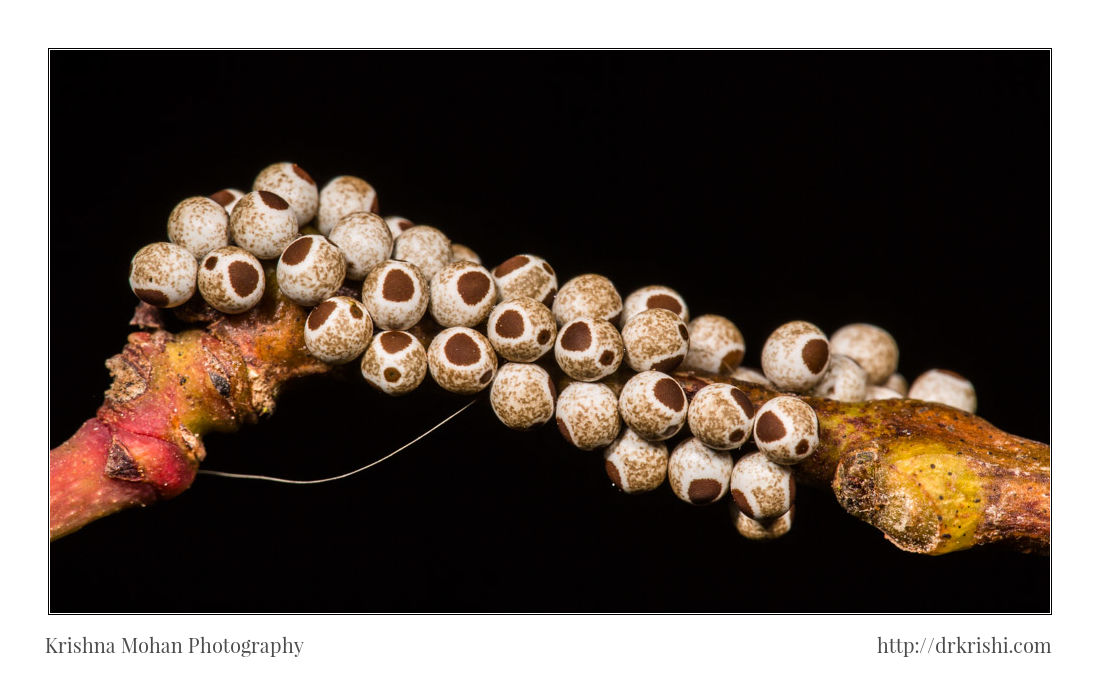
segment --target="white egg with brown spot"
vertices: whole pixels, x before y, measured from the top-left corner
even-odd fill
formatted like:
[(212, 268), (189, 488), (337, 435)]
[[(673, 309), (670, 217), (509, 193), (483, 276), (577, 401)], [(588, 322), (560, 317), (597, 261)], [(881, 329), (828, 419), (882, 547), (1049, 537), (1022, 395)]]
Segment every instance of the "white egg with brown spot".
[(972, 383), (964, 377), (950, 370), (942, 369), (933, 369), (923, 373), (914, 380), (908, 391), (908, 398), (944, 404), (971, 413), (975, 413), (977, 405), (976, 392)]
[(865, 400), (870, 401), (893, 399), (902, 399), (905, 397), (893, 389), (883, 386), (869, 385), (866, 390)]
[(660, 308), (668, 310), (675, 314), (686, 324), (689, 320), (689, 313), (686, 303), (681, 295), (670, 287), (659, 285), (650, 285), (638, 289), (629, 294), (624, 300), (622, 313), (619, 324), (624, 327), (632, 317), (648, 309)]
[(722, 383), (712, 383), (702, 388), (693, 396), (688, 408), (688, 424), (692, 434), (710, 448), (727, 451), (739, 448), (751, 437), (755, 412), (754, 404), (745, 393), (733, 385)]
[(674, 371), (683, 361), (689, 349), (689, 333), (686, 325), (675, 313), (663, 308), (651, 308), (639, 312), (628, 321), (622, 331), (622, 338), (627, 366), (636, 371), (655, 370), (665, 372)]
[(908, 396), (909, 385), (905, 377), (899, 373), (894, 372), (882, 385), (885, 387), (893, 390), (903, 397)]
[(899, 350), (896, 341), (886, 330), (874, 325), (863, 323), (847, 325), (834, 332), (829, 343), (830, 352), (835, 355), (844, 355), (855, 361), (867, 372), (870, 384), (881, 385), (896, 371), (899, 360)]
[(868, 375), (856, 361), (846, 356), (831, 353), (830, 360), (825, 375), (813, 390), (813, 395), (841, 402), (862, 402), (866, 397), (868, 386)]
[(628, 380), (624, 386), (619, 399), (619, 409), (625, 423), (642, 437), (651, 441), (668, 439), (677, 433), (686, 422), (688, 406), (686, 395), (678, 382), (669, 375), (655, 371), (645, 371), (637, 374)]
[(169, 216), (167, 228), (169, 241), (190, 251), (197, 259), (201, 259), (212, 250), (227, 246), (229, 242), (229, 217), (225, 209), (211, 198), (200, 196), (186, 198), (175, 206)]
[(404, 217), (395, 215), (391, 215), (384, 218), (394, 240), (406, 230), (415, 226), (414, 222)]
[(466, 245), (452, 242), (451, 247), (451, 255), (452, 261), (468, 261), (479, 265), (482, 263), (479, 255), (472, 249)]
[(733, 467), (730, 479), (730, 493), (739, 510), (755, 520), (764, 520), (779, 517), (790, 509), (793, 503), (796, 489), (793, 472), (787, 467), (773, 462), (760, 452), (753, 452), (742, 457)]
[(266, 286), (265, 271), (257, 258), (243, 249), (235, 246), (226, 246), (212, 251), (204, 257), (199, 266), (197, 278), (197, 285), (201, 295), (208, 304), (217, 310), (229, 314), (238, 314), (253, 308), (262, 299)]
[(320, 192), (316, 226), (321, 233), (327, 236), (342, 219), (353, 213), (370, 213), (378, 211), (378, 198), (376, 190), (366, 181), (359, 177), (344, 175), (331, 179)]
[(733, 466), (731, 453), (724, 451), (716, 451), (706, 446), (696, 436), (682, 441), (673, 451), (669, 458), (669, 481), (675, 495), (685, 502), (695, 505), (708, 505), (718, 501), (728, 492), (729, 482)]
[(516, 362), (533, 362), (554, 348), (557, 335), (557, 326), (549, 309), (542, 303), (530, 298), (522, 297), (497, 304), (490, 313), (486, 329), (487, 336), (499, 355), (504, 358)]
[(198, 264), (193, 254), (183, 247), (170, 243), (158, 242), (143, 247), (135, 254), (130, 263), (129, 280), (131, 289), (140, 300), (159, 308), (168, 308), (178, 306), (189, 300), (195, 292)]
[(472, 327), (484, 322), (491, 312), (496, 301), (496, 290), (492, 276), (486, 268), (472, 262), (462, 261), (449, 263), (437, 272), (430, 282), (430, 296), (429, 309), (433, 318), (443, 327), (460, 326)]
[(774, 462), (785, 465), (795, 464), (811, 456), (817, 448), (819, 441), (819, 422), (816, 412), (809, 404), (795, 397), (785, 395), (772, 398), (766, 402), (757, 410), (753, 433), (755, 442), (761, 453)]
[(433, 378), (441, 387), (450, 392), (462, 394), (475, 394), (490, 384), (497, 370), (497, 360), (494, 350), (486, 337), (479, 332), (467, 327), (450, 327), (440, 332), (432, 341), (428, 349), (428, 358), (429, 370)]
[(606, 473), (614, 485), (625, 493), (632, 494), (653, 491), (663, 484), (668, 473), (669, 452), (664, 442), (646, 440), (627, 427), (618, 438), (604, 450), (604, 464)]
[(731, 375), (742, 361), (745, 351), (745, 342), (742, 334), (737, 326), (727, 318), (712, 314), (704, 314), (688, 322), (689, 346), (683, 365), (687, 368), (699, 371), (727, 375)]
[(376, 325), (384, 330), (404, 330), (413, 326), (423, 318), (429, 302), (428, 283), (418, 268), (413, 264), (388, 259), (371, 270), (364, 281), (362, 291), (362, 299)]
[(517, 430), (527, 430), (544, 424), (554, 416), (556, 390), (549, 375), (541, 366), (531, 364), (506, 363), (498, 371), (493, 381), (490, 393), (490, 403), (498, 419), (507, 427)]
[(451, 262), (451, 241), (438, 229), (425, 225), (416, 225), (404, 231), (394, 242), (393, 259), (409, 262), (418, 267), (427, 279), (431, 279), (438, 271)]
[(356, 212), (341, 218), (328, 234), (329, 240), (342, 251), (347, 262), (346, 276), (352, 280), (363, 280), (372, 269), (388, 259), (392, 253), (393, 241), (388, 228), (382, 218), (375, 213), (363, 212)]
[(572, 445), (583, 450), (591, 450), (609, 445), (617, 438), (621, 426), (617, 399), (614, 392), (606, 385), (599, 383), (574, 382), (567, 385), (558, 396), (556, 411), (557, 425), (562, 436)]
[(280, 162), (265, 167), (255, 178), (252, 188), (255, 192), (262, 190), (277, 194), (290, 204), (297, 226), (305, 226), (317, 215), (319, 201), (319, 195), (317, 185), (311, 176), (297, 164), (289, 162)]
[(772, 332), (765, 343), (761, 358), (761, 362), (764, 374), (780, 390), (794, 392), (806, 392), (812, 389), (824, 376), (829, 363), (829, 344), (823, 332), (813, 324), (803, 321), (793, 321), (784, 324)]
[(730, 374), (731, 378), (740, 381), (759, 385), (771, 390), (775, 390), (774, 384), (766, 378), (760, 370), (748, 367), (739, 366)]
[(584, 274), (568, 280), (555, 295), (552, 304), (552, 311), (560, 326), (578, 318), (595, 318), (617, 323), (622, 313), (622, 300), (613, 283), (604, 276), (596, 274)]
[(493, 274), (496, 281), (499, 299), (503, 301), (524, 297), (540, 301), (550, 307), (553, 303), (558, 287), (556, 274), (548, 262), (541, 257), (531, 254), (521, 254), (513, 256), (493, 269)]
[(229, 216), (236, 205), (245, 194), (243, 191), (233, 188), (228, 188), (217, 191), (208, 197), (218, 203), (226, 212)]
[(748, 516), (738, 508), (737, 504), (731, 498), (729, 506), (731, 517), (739, 534), (747, 539), (757, 541), (774, 540), (788, 533), (792, 527), (795, 508), (794, 505), (785, 513), (776, 518), (760, 522)]
[(555, 359), (563, 371), (574, 380), (589, 382), (599, 380), (612, 374), (617, 370), (623, 359), (623, 342), (617, 329), (607, 320), (580, 318), (571, 321), (563, 326), (558, 334), (555, 346)]
[(373, 325), (365, 307), (356, 299), (344, 296), (339, 296), (326, 299), (316, 306), (307, 317), (304, 332), (305, 345), (313, 356), (329, 364), (342, 364), (352, 361), (362, 354), (370, 342), (373, 331)]
[(396, 396), (407, 394), (417, 388), (425, 378), (428, 369), (427, 354), (421, 342), (408, 332), (398, 331), (384, 331), (378, 333), (369, 344), (361, 360), (360, 367), (362, 375), (371, 386), (389, 395)]
[(264, 191), (256, 191), (245, 195), (235, 206), (230, 216), (230, 233), (235, 244), (261, 259), (273, 259), (279, 256), (285, 247), (298, 237), (298, 225), (290, 206), (283, 198), (272, 192)]
[(279, 258), (276, 274), (280, 290), (292, 301), (302, 306), (313, 306), (337, 293), (344, 281), (347, 264), (342, 252), (322, 235), (306, 235), (298, 238), (288, 245)]

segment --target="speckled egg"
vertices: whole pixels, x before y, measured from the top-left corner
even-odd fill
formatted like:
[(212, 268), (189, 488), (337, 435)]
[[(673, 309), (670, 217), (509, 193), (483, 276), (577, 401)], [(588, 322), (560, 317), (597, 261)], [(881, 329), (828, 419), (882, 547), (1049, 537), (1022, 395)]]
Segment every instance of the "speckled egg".
[(719, 501), (727, 492), (733, 465), (733, 461), (730, 452), (712, 450), (696, 438), (692, 437), (680, 443), (673, 451), (669, 458), (669, 481), (676, 496), (685, 502), (696, 505), (707, 505)]
[(543, 304), (533, 299), (522, 297), (517, 299), (503, 302), (495, 306), (490, 314), (486, 327), (487, 336), (499, 355), (505, 359), (517, 362), (533, 362), (548, 352), (555, 344), (557, 333), (557, 326), (549, 309)]
[(740, 331), (733, 322), (724, 317), (712, 314), (705, 314), (697, 317), (687, 325), (689, 336), (689, 348), (683, 364), (687, 368), (704, 372), (717, 373), (730, 376), (741, 362), (745, 352), (745, 341)]
[(531, 254), (522, 254), (511, 257), (492, 270), (496, 280), (498, 295), (501, 301), (505, 301), (522, 297), (538, 300), (551, 307), (558, 288), (557, 278), (553, 269), (545, 259)]
[(462, 394), (474, 394), (486, 387), (492, 381), (497, 369), (497, 359), (492, 347), (487, 338), (480, 333), (467, 327), (450, 327), (440, 332), (432, 341), (428, 350), (428, 359), (429, 369), (433, 378), (441, 387), (450, 392)]
[(170, 243), (158, 242), (143, 247), (134, 256), (130, 264), (129, 281), (132, 290), (139, 299), (158, 308), (165, 308), (179, 306), (191, 298), (196, 288), (197, 262), (192, 253), (183, 247)]
[(237, 314), (251, 309), (262, 299), (266, 285), (264, 268), (256, 257), (241, 248), (234, 246), (226, 246), (212, 251), (204, 257), (199, 266), (197, 278), (197, 286), (204, 300), (216, 310), (229, 314)]
[(397, 331), (384, 331), (377, 334), (367, 348), (361, 360), (361, 372), (365, 380), (375, 388), (387, 394), (395, 396), (409, 393), (420, 385), (427, 373), (427, 355), (420, 341), (407, 332)]
[(429, 309), (433, 318), (443, 327), (459, 326), (474, 327), (487, 319), (496, 301), (496, 289), (491, 275), (487, 269), (472, 262), (461, 261), (447, 264), (437, 272), (430, 282), (430, 298)]
[(683, 389), (676, 380), (666, 374), (655, 371), (646, 371), (635, 375), (625, 384), (619, 399), (619, 409), (625, 423), (642, 437), (651, 441), (668, 439), (677, 433), (686, 421), (688, 404)]
[(362, 280), (376, 266), (389, 259), (392, 252), (393, 242), (388, 228), (382, 218), (375, 213), (357, 212), (345, 216), (332, 228), (328, 235), (331, 242), (339, 248), (347, 261), (347, 277), (352, 280)]
[(892, 389), (884, 386), (877, 386), (871, 385), (866, 388), (865, 400), (869, 401), (889, 399), (901, 399), (905, 396)]
[[(344, 217), (353, 213), (377, 212), (378, 208), (377, 191), (367, 182), (359, 177), (345, 175), (331, 179), (320, 192), (316, 226), (321, 233), (327, 236)], [(383, 225), (386, 223), (380, 219)]]
[(771, 519), (780, 516), (789, 510), (793, 503), (795, 494), (795, 482), (793, 474), (789, 468), (773, 462), (760, 452), (754, 452), (744, 456), (734, 465), (730, 480), (730, 491), (733, 499), (739, 509), (748, 516), (757, 520)]
[(479, 255), (472, 249), (465, 245), (451, 242), (451, 255), (452, 261), (468, 261), (479, 265), (482, 263)]
[(913, 399), (944, 404), (973, 414), (977, 408), (976, 392), (971, 382), (955, 372), (944, 369), (932, 369), (922, 374), (915, 379), (909, 389), (908, 396)]
[(664, 482), (668, 471), (669, 452), (664, 442), (652, 442), (642, 438), (630, 428), (626, 428), (614, 442), (604, 450), (604, 463), (606, 472), (614, 485), (624, 492), (629, 494), (653, 491)]
[(552, 303), (552, 311), (560, 326), (578, 318), (597, 318), (617, 324), (622, 312), (622, 299), (610, 280), (603, 276), (595, 274), (584, 274), (568, 280), (556, 294)]
[(870, 384), (879, 385), (885, 382), (897, 369), (899, 358), (899, 351), (896, 341), (887, 331), (874, 325), (860, 323), (847, 325), (836, 331), (832, 336), (829, 343), (830, 354), (848, 356), (867, 372)]
[(636, 371), (655, 370), (665, 372), (672, 372), (681, 364), (689, 349), (687, 325), (674, 313), (664, 308), (653, 308), (640, 311), (628, 321), (622, 331), (622, 340), (625, 351), (625, 359), (628, 366)]
[(623, 354), (623, 342), (617, 329), (609, 321), (589, 318), (578, 318), (564, 325), (558, 334), (555, 346), (555, 358), (559, 366), (569, 376), (580, 381), (595, 381), (614, 373), (622, 362)]
[(378, 328), (389, 330), (405, 330), (419, 322), (424, 315), (429, 301), (428, 286), (427, 280), (416, 266), (406, 262), (389, 260), (378, 265), (371, 270), (364, 281), (362, 291), (362, 300)]
[(556, 410), (557, 425), (564, 438), (575, 447), (585, 450), (591, 450), (611, 444), (617, 438), (621, 426), (617, 400), (613, 391), (604, 384), (577, 382), (568, 385), (562, 390), (558, 398)]
[(256, 191), (267, 191), (277, 194), (289, 203), (297, 225), (301, 227), (309, 223), (318, 213), (319, 197), (317, 185), (310, 175), (296, 164), (288, 162), (281, 162), (270, 165), (262, 170), (255, 178), (252, 189)]
[(732, 385), (721, 383), (713, 383), (704, 387), (695, 394), (688, 407), (688, 423), (692, 434), (710, 448), (717, 450), (732, 450), (740, 447), (751, 437), (755, 410), (753, 403), (743, 391)]
[(825, 375), (813, 390), (813, 395), (843, 402), (859, 402), (865, 399), (868, 383), (868, 375), (857, 362), (846, 356), (833, 353), (830, 357), (830, 362)]
[(279, 288), (291, 301), (304, 306), (313, 306), (337, 293), (344, 280), (347, 264), (342, 252), (322, 235), (306, 235), (298, 238), (285, 248), (279, 259), (277, 267), (277, 277)]
[(490, 403), (498, 419), (509, 428), (517, 430), (527, 430), (546, 423), (554, 416), (555, 402), (555, 388), (548, 373), (541, 366), (529, 364), (505, 363), (499, 370), (493, 382), (490, 394)]
[(754, 368), (739, 366), (730, 374), (731, 378), (744, 382), (756, 384), (769, 389), (774, 390), (775, 386), (758, 370)]
[(768, 338), (764, 346), (761, 359), (764, 375), (780, 390), (795, 392), (805, 392), (810, 390), (824, 377), (829, 361), (829, 345), (823, 332), (813, 324), (803, 321), (791, 321), (777, 328)]
[(789, 532), (792, 526), (795, 508), (793, 504), (788, 511), (776, 518), (759, 522), (740, 511), (736, 503), (731, 499), (729, 504), (731, 517), (739, 534), (748, 539), (758, 541), (777, 539)]
[(397, 237), (406, 230), (414, 226), (415, 226), (414, 222), (402, 216), (391, 215), (384, 218), (390, 230), (392, 237), (396, 240)]
[(311, 311), (306, 321), (304, 339), (308, 350), (314, 357), (331, 364), (342, 364), (352, 361), (362, 354), (370, 342), (373, 330), (372, 322), (365, 308), (358, 300), (343, 295), (324, 300)]
[(286, 201), (272, 192), (261, 191), (248, 193), (237, 203), (230, 216), (230, 229), (231, 235), (236, 244), (260, 259), (272, 259), (278, 257), (286, 246), (298, 236), (298, 226), (294, 215)]
[(227, 246), (229, 242), (229, 216), (223, 207), (210, 198), (199, 196), (185, 199), (175, 206), (169, 216), (167, 228), (169, 238), (171, 242), (186, 249), (199, 259), (214, 249)]
[(394, 259), (409, 262), (418, 267), (427, 279), (431, 279), (436, 273), (451, 261), (451, 242), (441, 231), (433, 227), (425, 225), (416, 225), (406, 230), (395, 239), (393, 255)]
[(659, 285), (650, 285), (638, 289), (628, 295), (623, 302), (623, 309), (619, 324), (624, 327), (630, 319), (639, 313), (648, 309), (660, 308), (668, 310), (677, 315), (686, 324), (690, 318), (686, 303), (680, 294), (671, 288)]
[(245, 194), (243, 191), (232, 188), (227, 188), (211, 194), (209, 198), (213, 200), (221, 206), (226, 211), (227, 215), (231, 213), (236, 205)]
[(798, 463), (812, 455), (818, 446), (819, 436), (818, 418), (813, 408), (805, 402), (793, 396), (778, 396), (767, 401), (757, 410), (753, 433), (755, 443), (762, 454), (775, 463), (786, 465)]
[(902, 374), (894, 372), (882, 385), (899, 393), (903, 397), (907, 396), (909, 388), (909, 384)]

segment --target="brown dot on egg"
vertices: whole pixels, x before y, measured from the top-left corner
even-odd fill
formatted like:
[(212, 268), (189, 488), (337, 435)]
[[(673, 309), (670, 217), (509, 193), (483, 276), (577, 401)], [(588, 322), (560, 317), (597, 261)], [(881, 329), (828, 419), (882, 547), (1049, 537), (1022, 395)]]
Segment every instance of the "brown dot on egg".
[(542, 344), (546, 344), (550, 340), (551, 336), (549, 329), (542, 329), (538, 335), (537, 339), (538, 343)]
[(248, 297), (256, 288), (260, 279), (259, 274), (253, 265), (243, 261), (238, 260), (232, 262), (228, 268), (228, 276), (234, 291), (241, 297)]
[(681, 323), (678, 327), (680, 334), (683, 339), (688, 340), (689, 338), (689, 333), (687, 327)]
[(392, 269), (387, 273), (383, 282), (382, 295), (385, 300), (395, 302), (405, 302), (412, 298), (415, 290), (413, 280), (403, 269)]
[(752, 419), (755, 413), (755, 409), (751, 400), (742, 391), (735, 387), (730, 388), (731, 395), (745, 413), (747, 418)]
[(804, 363), (812, 373), (817, 374), (821, 372), (825, 367), (829, 358), (828, 342), (822, 339), (812, 339), (803, 346), (801, 355)]
[(480, 359), (480, 351), (476, 343), (469, 335), (462, 333), (456, 333), (449, 338), (445, 344), (444, 351), (447, 358), (452, 364), (460, 366), (466, 366), (474, 364)]
[(278, 210), (285, 210), (289, 208), (289, 204), (283, 198), (276, 194), (268, 191), (261, 190), (258, 193), (264, 204), (273, 209)]
[(721, 372), (728, 375), (734, 371), (740, 364), (743, 359), (744, 352), (740, 350), (731, 350), (724, 355), (721, 360)]
[(169, 299), (167, 295), (159, 290), (145, 289), (134, 289), (136, 296), (143, 301), (157, 307), (164, 307), (169, 303)]
[(765, 442), (773, 442), (778, 440), (785, 436), (787, 431), (783, 423), (776, 414), (770, 411), (766, 411), (756, 422), (755, 426), (757, 435), (759, 439)]
[(731, 495), (737, 506), (741, 511), (751, 516), (752, 512), (752, 509), (744, 493), (738, 489), (731, 489)]
[(504, 262), (495, 269), (494, 274), (498, 278), (503, 277), (528, 263), (529, 259), (526, 255), (517, 255)]
[(298, 239), (289, 245), (282, 253), (281, 260), (284, 264), (291, 265), (297, 265), (306, 259), (313, 243), (313, 237), (306, 236)]
[(580, 352), (587, 350), (590, 346), (592, 341), (592, 336), (591, 331), (587, 323), (583, 322), (576, 322), (569, 326), (564, 332), (561, 337), (561, 345), (566, 350)]
[(741, 429), (736, 429), (731, 432), (729, 436), (729, 440), (732, 444), (740, 441), (745, 437), (745, 432)]
[(664, 359), (654, 364), (653, 369), (663, 372), (670, 372), (675, 370), (683, 361), (683, 355), (678, 355)]
[(400, 371), (393, 367), (387, 367), (383, 373), (385, 380), (391, 383), (396, 382), (401, 376)]
[[(646, 301), (646, 307), (650, 309), (655, 308), (661, 308), (666, 309), (674, 313), (679, 314), (682, 309), (681, 303), (675, 298), (666, 294), (653, 294)], [(687, 339), (686, 327), (683, 335)]]
[(292, 169), (295, 174), (299, 177), (307, 182), (312, 185), (315, 183), (311, 176), (303, 169), (296, 164), (292, 164)]
[(234, 194), (227, 190), (221, 190), (208, 197), (224, 208), (226, 206), (234, 200)]
[(653, 391), (655, 396), (660, 403), (673, 410), (679, 412), (684, 408), (686, 401), (683, 390), (677, 382), (668, 378), (663, 378), (655, 384)]
[[(507, 338), (515, 338), (521, 336), (524, 330), (524, 324), (523, 319), (519, 312), (515, 310), (510, 309), (503, 312), (498, 318), (495, 324), (495, 330), (498, 335)], [(543, 332), (549, 337), (549, 332), (545, 329)]]
[(472, 271), (466, 273), (459, 277), (456, 283), (457, 290), (463, 301), (467, 304), (472, 306), (478, 304), (488, 293), (490, 289), (490, 279), (482, 273), (477, 271)]
[(483, 374), (479, 379), (480, 383), (484, 384), (491, 380), (493, 376), (493, 370), (486, 370)]
[(806, 453), (809, 449), (809, 441), (805, 439), (801, 439), (796, 446), (796, 452), (798, 455), (802, 455)]
[(219, 259), (215, 256), (209, 256), (205, 262), (204, 265), (207, 270), (213, 270), (216, 266)]
[(406, 333), (398, 331), (388, 331), (379, 335), (380, 343), (383, 349), (388, 353), (394, 354), (399, 352), (406, 348), (412, 341), (412, 337)]
[(605, 463), (605, 470), (611, 480), (616, 487), (623, 489), (621, 477), (618, 470), (612, 461), (608, 460)]
[(573, 444), (573, 440), (569, 431), (564, 421), (559, 417), (557, 420), (557, 424), (560, 432), (568, 443)]
[(308, 317), (307, 322), (309, 329), (316, 330), (322, 326), (337, 307), (336, 302), (330, 301), (324, 301), (311, 312)]
[(555, 273), (551, 266), (546, 262), (544, 261), (542, 265), (542, 267), (547, 273), (551, 275), (555, 275)]
[(354, 319), (359, 320), (363, 319), (363, 311), (359, 306), (355, 304), (351, 304), (349, 310)]
[(721, 494), (722, 486), (716, 479), (696, 479), (691, 482), (688, 489), (688, 496), (690, 501), (694, 504), (706, 504), (711, 502)]
[(541, 302), (548, 306), (551, 306), (555, 298), (557, 293), (557, 288), (548, 291), (546, 295)]
[(600, 355), (599, 361), (602, 365), (607, 366), (611, 364), (614, 360), (614, 354), (611, 350), (606, 350)]

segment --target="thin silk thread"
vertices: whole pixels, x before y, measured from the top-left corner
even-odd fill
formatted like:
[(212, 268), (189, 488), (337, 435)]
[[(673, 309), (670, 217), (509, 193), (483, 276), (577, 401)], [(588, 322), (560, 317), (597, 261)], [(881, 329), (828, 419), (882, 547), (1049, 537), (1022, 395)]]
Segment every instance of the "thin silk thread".
[(416, 443), (456, 417), (475, 403), (478, 399), (474, 399), (440, 422), (414, 439), (385, 456), (373, 462), (341, 475), (313, 480), (295, 480), (263, 475), (242, 474), (201, 469), (197, 473), (229, 478), (257, 480), (296, 485), (306, 485), (317, 484), (339, 480), (349, 477), (378, 465)]

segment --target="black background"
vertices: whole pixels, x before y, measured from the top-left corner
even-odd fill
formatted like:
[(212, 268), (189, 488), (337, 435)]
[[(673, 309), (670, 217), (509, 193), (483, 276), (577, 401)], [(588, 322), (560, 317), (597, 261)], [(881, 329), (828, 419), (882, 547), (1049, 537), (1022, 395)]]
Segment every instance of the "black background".
[[(164, 239), (167, 214), (180, 199), (232, 186), (246, 190), (261, 167), (281, 159), (298, 162), (322, 184), (337, 174), (359, 174), (379, 189), (382, 212), (433, 224), (479, 252), (488, 267), (522, 251), (545, 256), (564, 280), (583, 271), (607, 274), (624, 294), (645, 283), (671, 284), (684, 295), (694, 315), (715, 311), (733, 318), (745, 334), (752, 366), (769, 331), (788, 319), (808, 319), (829, 332), (856, 320), (889, 328), (901, 346), (901, 371), (910, 379), (934, 365), (959, 371), (975, 382), (980, 414), (1007, 431), (1049, 442), (1049, 56), (1048, 52), (765, 52), (151, 52), (55, 52), (51, 53), (50, 445), (64, 441), (95, 411), (109, 382), (103, 361), (123, 346), (134, 304), (125, 275), (130, 256), (145, 243)], [(176, 500), (110, 517), (50, 546), (51, 611), (356, 611), (888, 611), (1047, 611), (1050, 559), (985, 548), (933, 558), (902, 553), (871, 527), (846, 515), (828, 492), (800, 488), (795, 529), (774, 544), (751, 544), (734, 532), (724, 504), (698, 509), (677, 501), (667, 486), (645, 496), (623, 496), (608, 483), (599, 455), (567, 446), (552, 425), (521, 435), (504, 429), (484, 399), (431, 437), (372, 471), (324, 486), (288, 486), (202, 476)], [(406, 398), (388, 399), (367, 388), (353, 364), (344, 379), (304, 380), (286, 389), (274, 418), (231, 435), (208, 436), (206, 468), (314, 479), (358, 467), (401, 445), (465, 403), (429, 382)], [(348, 417), (366, 418), (367, 433), (351, 432)]]

